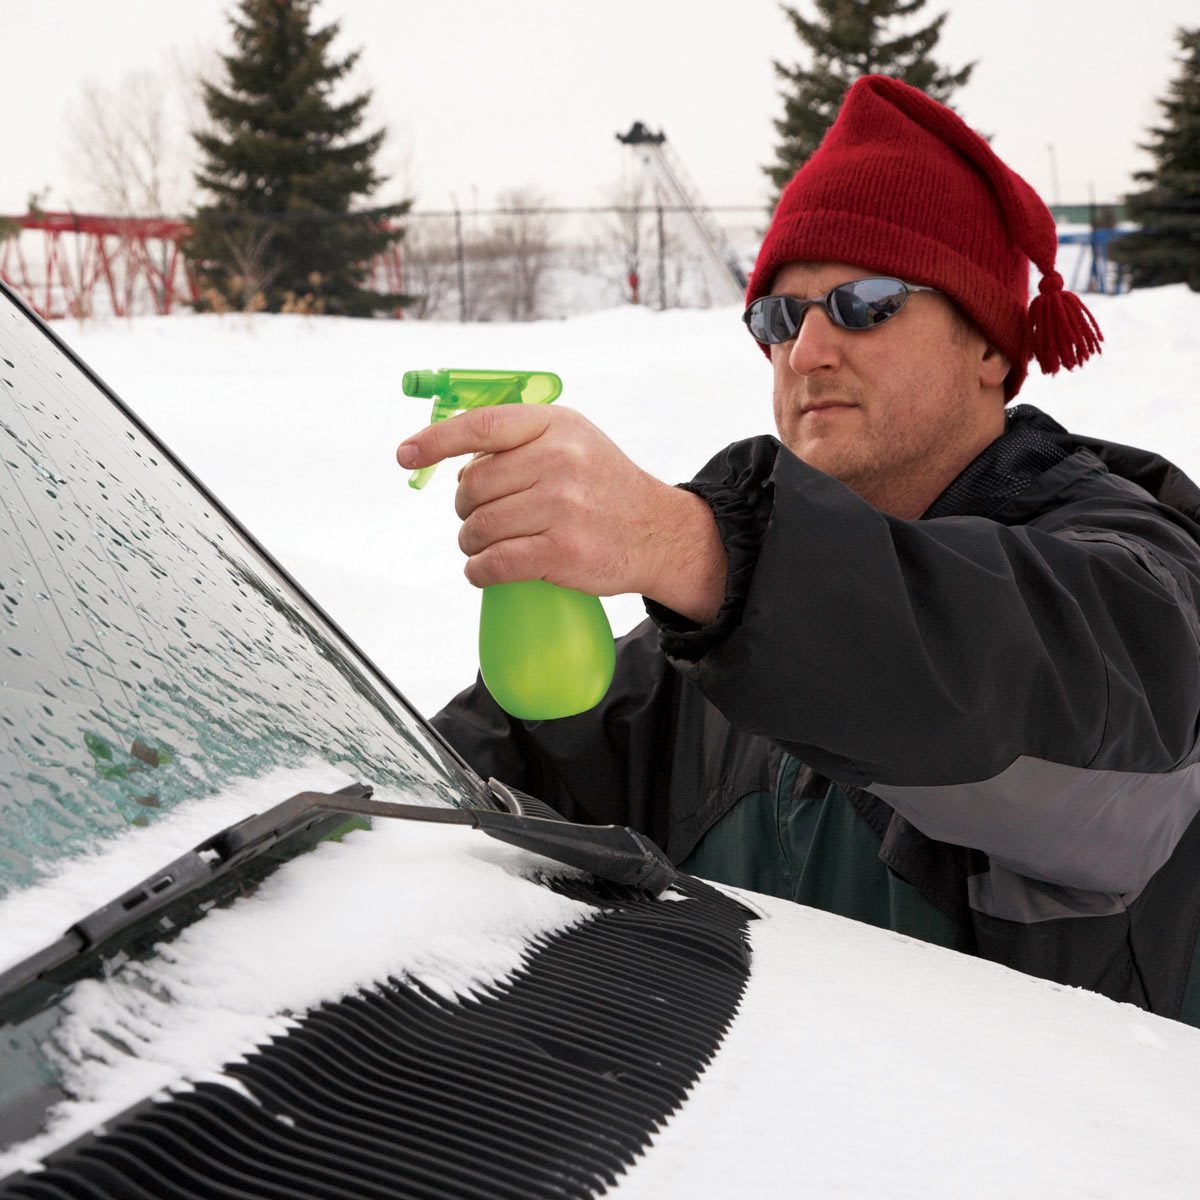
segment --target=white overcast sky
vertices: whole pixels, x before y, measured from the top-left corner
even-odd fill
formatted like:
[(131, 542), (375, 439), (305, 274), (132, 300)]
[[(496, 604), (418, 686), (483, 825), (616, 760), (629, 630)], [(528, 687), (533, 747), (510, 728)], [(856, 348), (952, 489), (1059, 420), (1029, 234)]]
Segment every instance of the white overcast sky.
[[(760, 166), (770, 160), (780, 106), (772, 58), (795, 63), (802, 48), (773, 0), (322, 0), (317, 18), (342, 22), (341, 49), (362, 48), (357, 82), (376, 91), (375, 116), (391, 129), (384, 165), (395, 174), (383, 198), (412, 194), (423, 209), (490, 204), (503, 188), (532, 187), (562, 205), (603, 203), (627, 167), (613, 135), (638, 119), (663, 130), (711, 205), (760, 204), (768, 194)], [(1175, 71), (1175, 28), (1200, 24), (1199, 0), (930, 0), (920, 18), (949, 10), (937, 57), (951, 67), (978, 58), (976, 74), (955, 102), (967, 121), (993, 136), (993, 147), (1046, 197), (1054, 200), (1049, 146), (1054, 148), (1062, 201), (1119, 198), (1146, 157), (1136, 148), (1159, 113), (1154, 103)], [(65, 117), (88, 78), (111, 88), (135, 70), (168, 71), (172, 60), (195, 61), (228, 45), (225, 3), (214, 0), (0, 0), (0, 94), (3, 98), (1, 213), (23, 211), (29, 193), (49, 187), (46, 206), (87, 209), (87, 182), (72, 159)]]

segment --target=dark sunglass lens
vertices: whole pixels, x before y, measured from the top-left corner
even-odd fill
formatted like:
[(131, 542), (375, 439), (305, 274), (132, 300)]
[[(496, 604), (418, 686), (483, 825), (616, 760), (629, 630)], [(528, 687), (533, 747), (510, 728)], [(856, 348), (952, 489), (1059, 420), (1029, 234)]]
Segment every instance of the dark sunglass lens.
[(802, 307), (794, 297), (768, 296), (756, 301), (748, 311), (748, 323), (751, 333), (757, 340), (769, 344), (781, 343), (796, 336), (802, 317)]
[(835, 318), (847, 327), (855, 329), (868, 329), (885, 321), (900, 311), (908, 297), (908, 290), (901, 281), (889, 278), (876, 278), (855, 281), (835, 289), (830, 298), (831, 306), (835, 307)]
[(873, 323), (867, 305), (856, 293), (854, 283), (833, 288), (828, 297), (828, 304), (831, 316), (835, 322), (843, 327), (856, 330), (868, 328)]

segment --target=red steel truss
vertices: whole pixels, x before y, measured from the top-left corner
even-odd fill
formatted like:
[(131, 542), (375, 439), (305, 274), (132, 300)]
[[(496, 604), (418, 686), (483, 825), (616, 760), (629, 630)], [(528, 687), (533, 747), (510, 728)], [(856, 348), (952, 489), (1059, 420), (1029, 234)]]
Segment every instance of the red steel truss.
[[(0, 219), (0, 277), (25, 298), (43, 318), (88, 317), (104, 311), (123, 317), (140, 313), (170, 314), (179, 302), (187, 304), (196, 299), (196, 284), (180, 247), (191, 232), (187, 222), (163, 218), (120, 217), (44, 212)], [(384, 293), (403, 293), (403, 278), (399, 248), (396, 244), (370, 264), (369, 285)], [(16, 226), (20, 232), (4, 237), (4, 230)], [(40, 257), (31, 247), (40, 244)]]
[[(120, 317), (138, 312), (170, 313), (178, 299), (192, 300), (196, 290), (181, 251), (181, 244), (191, 231), (185, 222), (160, 218), (117, 217), (46, 212), (3, 219), (5, 224), (18, 226), (24, 233), (40, 233), (40, 257), (31, 252), (30, 237), (17, 235), (0, 240), (0, 275), (46, 319), (68, 316), (87, 317), (105, 309)], [(98, 293), (108, 301), (98, 307)]]

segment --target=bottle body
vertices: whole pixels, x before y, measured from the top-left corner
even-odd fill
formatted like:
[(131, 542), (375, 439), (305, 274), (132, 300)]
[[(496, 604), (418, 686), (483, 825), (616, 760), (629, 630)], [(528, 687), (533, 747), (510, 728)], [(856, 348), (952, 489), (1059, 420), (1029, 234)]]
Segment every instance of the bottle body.
[(492, 585), (483, 589), (479, 642), (481, 673), (491, 695), (505, 711), (521, 720), (542, 720), (574, 715), (595, 706), (607, 691), (615, 668), (615, 645), (607, 617), (599, 598), (537, 580)]

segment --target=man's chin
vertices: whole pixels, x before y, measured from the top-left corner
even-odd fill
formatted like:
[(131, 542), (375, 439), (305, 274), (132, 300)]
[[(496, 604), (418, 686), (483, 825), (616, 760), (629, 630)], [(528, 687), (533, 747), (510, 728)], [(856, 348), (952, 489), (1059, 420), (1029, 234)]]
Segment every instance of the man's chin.
[(843, 438), (800, 436), (790, 439), (785, 443), (795, 456), (819, 470), (838, 478), (853, 473), (859, 462), (860, 454), (856, 454), (853, 447), (846, 445)]

